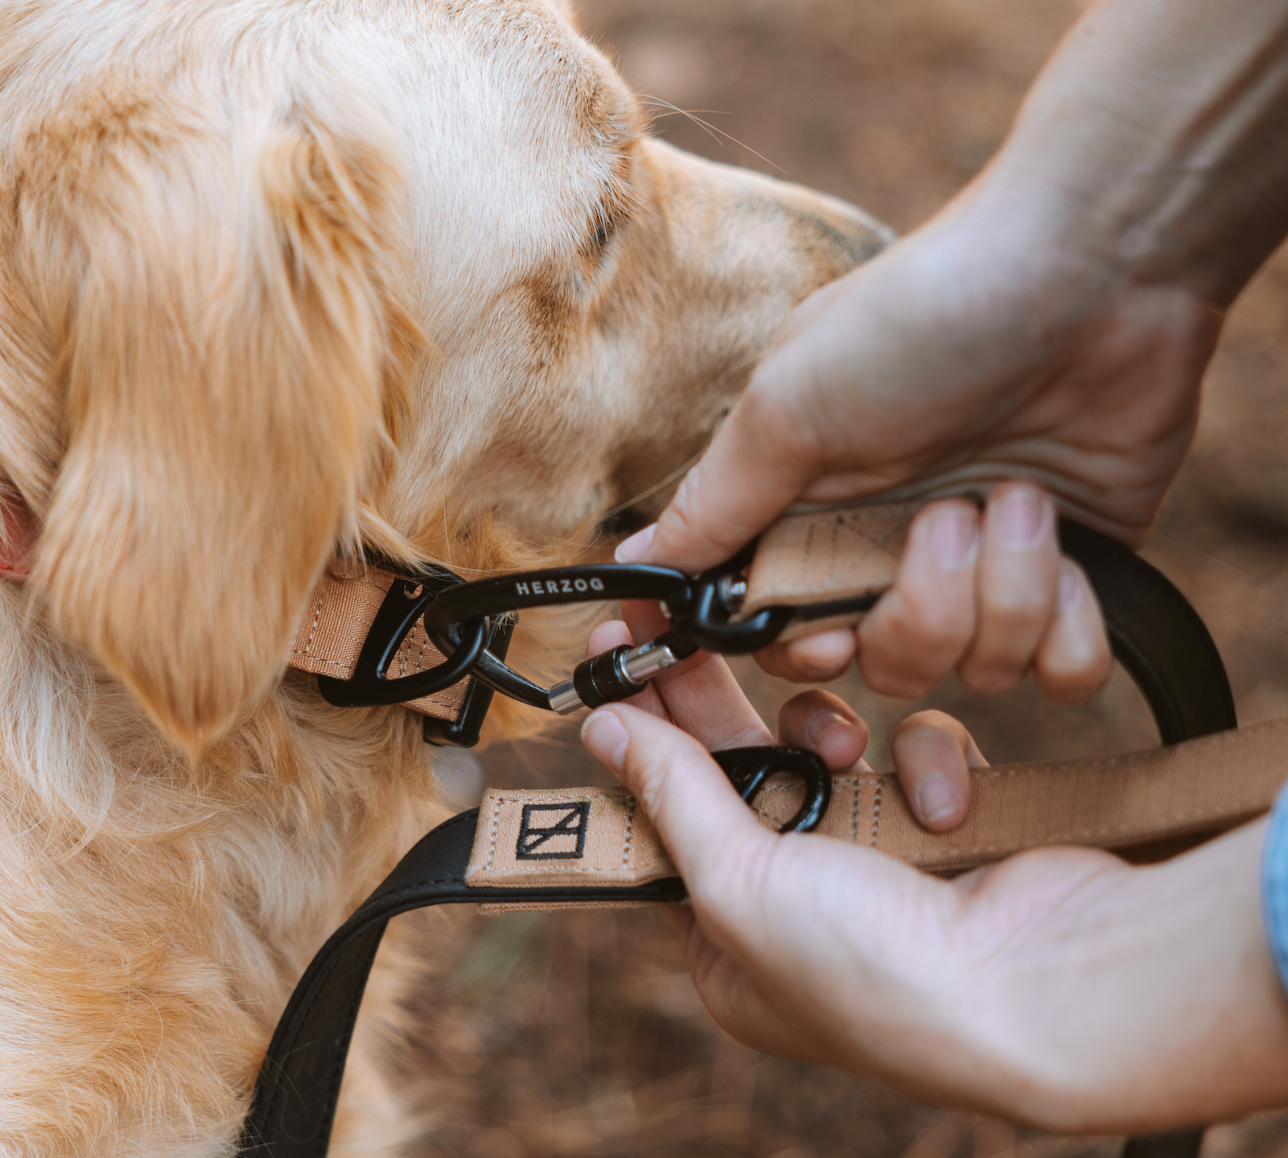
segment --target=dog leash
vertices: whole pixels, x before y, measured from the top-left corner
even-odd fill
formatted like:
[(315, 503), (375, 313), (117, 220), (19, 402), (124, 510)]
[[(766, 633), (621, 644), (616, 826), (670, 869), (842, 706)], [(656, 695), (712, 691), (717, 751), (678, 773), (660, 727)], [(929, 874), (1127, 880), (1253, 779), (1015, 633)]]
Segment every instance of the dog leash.
[[(318, 675), (320, 691), (333, 704), (398, 703), (424, 715), (426, 740), (441, 744), (473, 745), (495, 690), (555, 712), (626, 698), (698, 647), (729, 653), (753, 651), (769, 642), (857, 621), (891, 583), (916, 504), (858, 504), (809, 509), (782, 519), (741, 556), (695, 580), (665, 568), (607, 566), (555, 569), (468, 583), (443, 568), (428, 565), (412, 575), (338, 562), (318, 586), (294, 639), (287, 665)], [(1158, 859), (1260, 814), (1274, 801), (1288, 748), (1288, 719), (1237, 730), (1232, 697), (1219, 655), (1199, 617), (1165, 577), (1114, 541), (1062, 520), (1061, 547), (1084, 567), (1100, 600), (1114, 653), (1144, 692), (1166, 747), (1108, 757), (995, 767), (971, 772), (972, 809), (964, 824), (947, 834), (928, 834), (916, 823), (892, 774), (832, 776), (812, 753), (782, 748), (737, 749), (712, 755), (763, 822), (784, 831), (811, 831), (864, 844), (932, 872), (949, 874), (1038, 845), (1072, 843), (1112, 848), (1136, 860)], [(486, 911), (645, 905), (684, 901), (684, 887), (650, 823), (622, 790), (566, 789), (487, 793), (479, 808), (454, 817), (419, 842), (315, 957), (289, 1001), (262, 1065), (237, 1153), (268, 1158), (324, 1157), (354, 1022), (385, 924), (400, 912), (441, 903), (479, 903)], [(552, 688), (540, 688), (504, 664), (515, 612), (523, 607), (621, 598), (660, 598), (672, 624), (660, 639), (593, 658)], [(26, 583), (35, 522), (20, 502), (1, 499), (0, 577)], [(1197, 1158), (1203, 1131), (1129, 1138), (1123, 1158)], [(769, 783), (774, 771), (794, 772), (800, 784)]]
[[(436, 706), (426, 736), (439, 742), (471, 743), (494, 690), (557, 712), (625, 698), (698, 647), (733, 653), (859, 618), (890, 584), (916, 506), (860, 506), (810, 511), (781, 520), (744, 554), (696, 580), (665, 568), (617, 566), (563, 568), (465, 583), (438, 568), (416, 575), (331, 575), (317, 597), (305, 650), (320, 656), (319, 638), (344, 634), (346, 651), (331, 650), (331, 670), (350, 671), (318, 680), (324, 696), (333, 703), (390, 703), (402, 689)], [(1137, 860), (1155, 859), (1263, 813), (1279, 788), (1288, 741), (1288, 719), (1237, 730), (1232, 694), (1219, 654), (1200, 618), (1168, 579), (1123, 546), (1073, 523), (1060, 522), (1061, 548), (1084, 567), (1100, 601), (1114, 654), (1138, 683), (1149, 704), (1165, 747), (1114, 756), (1001, 766), (971, 772), (972, 809), (963, 826), (942, 835), (921, 830), (890, 773), (831, 776), (810, 753), (774, 748), (712, 753), (765, 824), (862, 843), (930, 871), (949, 874), (1035, 846), (1068, 843), (1114, 848)], [(346, 1055), (369, 971), (388, 919), (411, 909), (446, 903), (480, 903), (487, 911), (644, 905), (683, 902), (684, 887), (652, 826), (631, 797), (619, 789), (488, 790), (479, 807), (450, 819), (419, 842), (315, 957), (292, 996), (268, 1048), (238, 1152), (263, 1158), (321, 1158), (326, 1152)], [(504, 664), (513, 612), (524, 607), (620, 598), (662, 598), (672, 625), (659, 639), (594, 657), (553, 688), (541, 688)], [(1195, 1158), (1202, 1138), (1202, 1130), (1129, 1139), (1124, 1158)], [(354, 606), (352, 583), (368, 584), (369, 628), (347, 626), (337, 609)], [(799, 783), (766, 782), (778, 770), (793, 771)], [(404, 657), (414, 648), (419, 660), (409, 675)], [(451, 690), (455, 715), (438, 698)]]

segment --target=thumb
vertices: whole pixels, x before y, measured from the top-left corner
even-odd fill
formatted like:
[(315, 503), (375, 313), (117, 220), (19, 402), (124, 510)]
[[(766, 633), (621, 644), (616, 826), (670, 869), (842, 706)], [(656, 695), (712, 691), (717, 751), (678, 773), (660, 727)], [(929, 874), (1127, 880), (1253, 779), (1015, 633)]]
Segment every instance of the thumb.
[(639, 561), (664, 564), (691, 572), (704, 570), (731, 557), (772, 522), (820, 472), (820, 453), (800, 415), (791, 420), (776, 401), (753, 385), (717, 433), (706, 453), (686, 476), (654, 528), (623, 544), (618, 553), (619, 562)]
[(743, 802), (722, 771), (696, 739), (660, 718), (626, 704), (617, 704), (594, 711), (584, 723), (581, 737), (589, 750), (606, 764), (633, 794), (652, 821), (693, 897), (709, 882), (738, 880), (744, 876), (736, 868), (763, 854), (777, 835), (762, 826)]

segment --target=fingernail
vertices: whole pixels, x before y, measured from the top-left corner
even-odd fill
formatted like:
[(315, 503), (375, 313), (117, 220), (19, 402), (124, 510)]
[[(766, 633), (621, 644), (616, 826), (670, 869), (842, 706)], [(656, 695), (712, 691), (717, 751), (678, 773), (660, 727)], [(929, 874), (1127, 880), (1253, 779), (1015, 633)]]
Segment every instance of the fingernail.
[(957, 808), (957, 802), (948, 781), (940, 772), (931, 774), (920, 783), (916, 791), (917, 810), (923, 822), (930, 823), (946, 818), (954, 814)]
[(1061, 610), (1070, 610), (1076, 608), (1083, 600), (1085, 588), (1075, 567), (1067, 562), (1061, 564), (1058, 594), (1058, 602)]
[(1030, 549), (1039, 542), (1045, 532), (1048, 504), (1044, 495), (1031, 486), (1020, 486), (1010, 491), (1002, 501), (999, 516), (999, 528), (1004, 544), (1014, 549)]
[(587, 718), (581, 729), (581, 738), (587, 749), (614, 771), (620, 771), (626, 755), (628, 744), (628, 736), (624, 727), (616, 715), (609, 711), (596, 711)]
[(931, 529), (931, 543), (935, 556), (941, 567), (948, 570), (959, 570), (973, 561), (978, 540), (978, 527), (973, 514), (956, 505), (948, 505), (937, 511)]
[(656, 528), (656, 524), (652, 524), (624, 540), (616, 549), (615, 554), (616, 562), (625, 564), (638, 562), (645, 554), (652, 541)]
[(810, 717), (806, 725), (806, 735), (811, 748), (816, 750), (825, 735), (834, 728), (841, 725), (848, 725), (851, 721), (839, 713), (829, 710), (817, 712)]

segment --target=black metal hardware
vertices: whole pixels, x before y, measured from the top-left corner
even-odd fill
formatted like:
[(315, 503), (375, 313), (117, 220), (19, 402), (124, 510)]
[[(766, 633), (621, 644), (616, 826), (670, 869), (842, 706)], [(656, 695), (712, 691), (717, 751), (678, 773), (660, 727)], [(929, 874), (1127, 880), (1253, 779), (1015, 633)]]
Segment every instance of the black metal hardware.
[[(767, 646), (788, 623), (870, 608), (880, 594), (795, 607), (770, 607), (744, 621), (735, 621), (741, 576), (754, 552), (754, 543), (725, 564), (693, 579), (674, 569), (642, 565), (590, 565), (530, 572), (470, 582), (439, 568), (395, 580), (372, 625), (351, 681), (318, 677), (323, 697), (338, 705), (403, 702), (440, 690), (468, 675), (474, 677), (457, 723), (426, 721), (426, 735), (431, 741), (469, 746), (475, 739), (494, 690), (544, 710), (552, 708), (552, 691), (530, 681), (503, 662), (515, 611), (530, 607), (624, 599), (661, 600), (671, 620), (670, 631), (633, 652), (666, 647), (670, 653), (658, 671), (700, 649), (738, 655)], [(1194, 665), (1180, 660), (1193, 649), (1192, 638), (1207, 635), (1176, 589), (1152, 567), (1119, 543), (1065, 520), (1060, 521), (1062, 548), (1086, 569), (1104, 610), (1114, 652), (1140, 684), (1153, 705), (1166, 743), (1184, 738), (1180, 720), (1201, 720), (1209, 729), (1232, 726), (1233, 706), (1228, 687), (1196, 675)], [(623, 662), (624, 652), (620, 650), (585, 661), (561, 688), (568, 707), (593, 706), (637, 695), (649, 677)], [(386, 674), (408, 632), (421, 614), (430, 637), (449, 659), (434, 670), (391, 680)], [(1158, 658), (1167, 622), (1176, 654)], [(1202, 670), (1220, 670), (1209, 638), (1212, 663)]]
[(639, 693), (647, 686), (647, 682), (634, 680), (621, 666), (621, 659), (632, 651), (631, 645), (623, 645), (585, 661), (574, 670), (573, 681), (578, 698), (584, 706), (593, 709), (605, 703), (618, 701)]
[(880, 597), (880, 592), (853, 597), (819, 602), (798, 607), (777, 606), (764, 609), (749, 618), (734, 622), (732, 618), (740, 609), (745, 586), (741, 577), (753, 558), (759, 540), (754, 540), (733, 558), (703, 574), (695, 584), (693, 611), (689, 621), (680, 628), (688, 633), (698, 647), (723, 654), (749, 654), (771, 644), (789, 623), (811, 621), (836, 615), (863, 612), (871, 609)]
[[(703, 649), (722, 654), (749, 654), (771, 644), (788, 623), (869, 609), (880, 596), (875, 594), (796, 607), (774, 606), (741, 621), (733, 621), (738, 605), (729, 592), (754, 555), (755, 541), (733, 559), (693, 580), (679, 571), (655, 566), (610, 564), (535, 571), (456, 585), (439, 595), (425, 613), (426, 631), (446, 655), (460, 648), (463, 626), (477, 619), (537, 606), (625, 599), (654, 599), (662, 603), (671, 621), (670, 630), (652, 643), (670, 649), (669, 664)], [(509, 667), (490, 648), (480, 655), (471, 673), (476, 680), (519, 701), (548, 710), (563, 698), (560, 688), (574, 687), (577, 697), (561, 711), (626, 699), (642, 690), (646, 682), (633, 678), (621, 667), (621, 651), (583, 661), (566, 683), (549, 689), (537, 685)]]
[(318, 675), (318, 690), (326, 701), (336, 706), (386, 705), (406, 702), (445, 689), (468, 675), (484, 650), (490, 627), (486, 619), (471, 619), (443, 664), (435, 668), (390, 680), (387, 675), (404, 640), (425, 611), (442, 592), (461, 583), (459, 577), (437, 569), (415, 577), (396, 576), (378, 610), (349, 680)]
[(688, 634), (698, 647), (723, 654), (750, 654), (771, 644), (794, 616), (795, 609), (788, 607), (769, 607), (742, 622), (730, 622), (732, 611), (721, 596), (719, 578), (730, 572), (721, 571), (704, 575), (696, 587), (693, 613), (689, 621), (676, 629), (679, 633)]
[[(692, 579), (677, 570), (645, 565), (604, 564), (579, 566), (523, 573), (460, 584), (440, 593), (425, 613), (425, 627), (431, 639), (448, 655), (457, 648), (461, 626), (481, 617), (491, 617), (532, 607), (628, 599), (649, 599), (665, 601), (673, 617), (687, 618), (692, 601)], [(471, 672), (476, 680), (523, 703), (550, 710), (550, 691), (521, 676), (493, 653), (483, 652)], [(637, 687), (611, 698), (620, 699), (641, 690)]]
[(450, 629), (471, 620), (534, 607), (624, 599), (653, 599), (667, 602), (673, 616), (686, 614), (692, 598), (693, 580), (678, 570), (650, 565), (608, 564), (558, 568), (515, 574), (454, 585), (438, 594), (426, 614), (426, 629), (432, 639), (451, 642)]
[[(470, 678), (455, 720), (423, 716), (423, 735), (426, 742), (436, 746), (472, 747), (478, 743), (482, 726), (495, 693), (494, 688), (476, 678)], [(486, 649), (480, 657), (480, 662), (491, 658), (504, 662), (515, 625), (513, 617), (498, 617), (491, 620), (492, 626)], [(477, 666), (471, 675), (477, 676)]]
[(805, 798), (797, 812), (778, 829), (780, 833), (813, 831), (821, 821), (830, 802), (832, 785), (830, 771), (820, 757), (810, 751), (791, 747), (767, 746), (752, 746), (711, 752), (711, 757), (720, 766), (745, 802), (750, 805), (772, 775), (777, 772), (787, 772), (800, 777), (805, 783)]

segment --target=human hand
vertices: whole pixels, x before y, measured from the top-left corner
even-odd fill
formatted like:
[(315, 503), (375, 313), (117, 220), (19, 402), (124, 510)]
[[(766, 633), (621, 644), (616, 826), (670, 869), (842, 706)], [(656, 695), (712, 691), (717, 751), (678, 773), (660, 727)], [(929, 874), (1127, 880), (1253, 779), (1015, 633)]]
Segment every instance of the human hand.
[[(943, 882), (865, 848), (810, 834), (777, 835), (758, 824), (705, 750), (766, 741), (766, 731), (719, 657), (707, 656), (658, 678), (634, 703), (600, 708), (582, 728), (587, 746), (616, 772), (652, 819), (686, 883), (691, 905), (671, 910), (687, 964), (707, 1008), (722, 1027), (753, 1048), (871, 1075), (926, 1100), (1006, 1116), (1058, 1132), (1140, 1132), (1221, 1119), (1288, 1101), (1288, 1016), (1261, 933), (1256, 867), (1264, 824), (1252, 825), (1163, 866), (1135, 870), (1109, 854), (1079, 849), (1043, 849)], [(807, 692), (788, 703), (780, 720), (782, 742), (812, 748), (834, 769), (846, 768), (866, 743), (866, 729), (824, 692)], [(945, 750), (966, 751), (940, 719), (926, 722), (947, 741), (939, 754), (902, 751), (901, 784), (915, 783)], [(598, 628), (591, 651), (630, 641), (623, 624)], [(637, 635), (649, 638), (656, 610), (627, 607)]]
[[(1196, 418), (1199, 384), (1229, 303), (1288, 231), (1288, 152), (1279, 147), (1288, 118), (1288, 91), (1280, 81), (1288, 19), (1277, 0), (1249, 0), (1236, 26), (1213, 0), (1104, 0), (1082, 16), (1038, 78), (1003, 149), (983, 173), (932, 221), (798, 306), (753, 376), (746, 394), (659, 520), (653, 537), (623, 544), (623, 557), (699, 570), (730, 557), (793, 502), (832, 500), (898, 490), (923, 495), (1019, 478), (1043, 484), (1066, 513), (1133, 546), (1143, 539), (1189, 444)], [(924, 686), (929, 674), (961, 663), (966, 681), (985, 687), (1015, 679), (1017, 642), (1040, 648), (1041, 631), (1011, 632), (982, 612), (968, 648), (949, 648), (933, 615), (911, 600), (902, 610), (902, 650), (880, 614), (860, 640), (840, 634), (798, 642), (769, 659), (771, 667), (800, 679), (843, 667), (858, 647), (866, 677), (878, 687)], [(1054, 622), (1059, 613), (1049, 561), (1035, 565), (1036, 621)], [(906, 567), (898, 586), (933, 588), (934, 560)], [(1098, 661), (1077, 660), (1078, 678), (1055, 682), (1057, 695), (1080, 694)], [(1081, 627), (1075, 655), (1091, 656), (1097, 648)], [(991, 581), (980, 573), (975, 589), (986, 602)], [(923, 650), (936, 661), (908, 666)], [(1000, 666), (979, 661), (996, 650)]]
[[(1033, 484), (1047, 488), (1065, 513), (1132, 544), (1143, 539), (1190, 441), (1197, 412), (1199, 380), (1218, 334), (1219, 313), (1189, 292), (1112, 281), (1064, 254), (1017, 210), (994, 207), (999, 195), (980, 193), (962, 210), (928, 226), (801, 304), (754, 375), (747, 392), (648, 536), (624, 542), (618, 557), (699, 570), (731, 556), (792, 502), (997, 485), (982, 521), (962, 502), (932, 505), (918, 521), (897, 584), (856, 633), (834, 631), (773, 649), (761, 662), (774, 673), (812, 681), (837, 675), (856, 654), (869, 686), (888, 695), (920, 695), (955, 667), (968, 687), (991, 692), (1013, 685), (1032, 665), (1045, 691), (1057, 700), (1083, 699), (1098, 688), (1109, 667), (1103, 629), (1084, 575), (1055, 547), (1054, 506)], [(991, 212), (1008, 218), (1006, 231), (986, 219)]]
[[(989, 766), (962, 723), (937, 710), (911, 714), (897, 726), (891, 738), (892, 760), (902, 789), (921, 825), (932, 831), (947, 831), (963, 821), (969, 806), (970, 770)], [(774, 743), (765, 725), (746, 700), (723, 657), (701, 651), (685, 663), (681, 672), (659, 674), (631, 703), (686, 730), (697, 729), (711, 750)], [(859, 762), (869, 737), (867, 725), (840, 698), (818, 689), (797, 695), (784, 705), (778, 721), (781, 743), (815, 750), (833, 770), (847, 769)], [(587, 644), (588, 658), (637, 639), (653, 639), (670, 626), (655, 603), (629, 600), (622, 605), (630, 625), (620, 622), (601, 623), (592, 633)], [(678, 696), (662, 696), (672, 686), (682, 690)], [(677, 708), (673, 717), (666, 704), (673, 700)]]
[(1010, 482), (994, 489), (982, 514), (968, 501), (949, 500), (928, 505), (914, 519), (893, 587), (855, 629), (841, 628), (766, 648), (755, 657), (770, 674), (819, 682), (840, 676), (857, 653), (860, 672), (873, 691), (912, 699), (929, 692), (947, 671), (955, 668), (965, 686), (980, 692), (1000, 692), (1014, 685), (1031, 669), (1044, 693), (1056, 702), (1078, 702), (1095, 693), (1107, 678), (1112, 661), (1104, 624), (1089, 580), (1077, 563), (1059, 555), (1054, 502), (1036, 486)]

